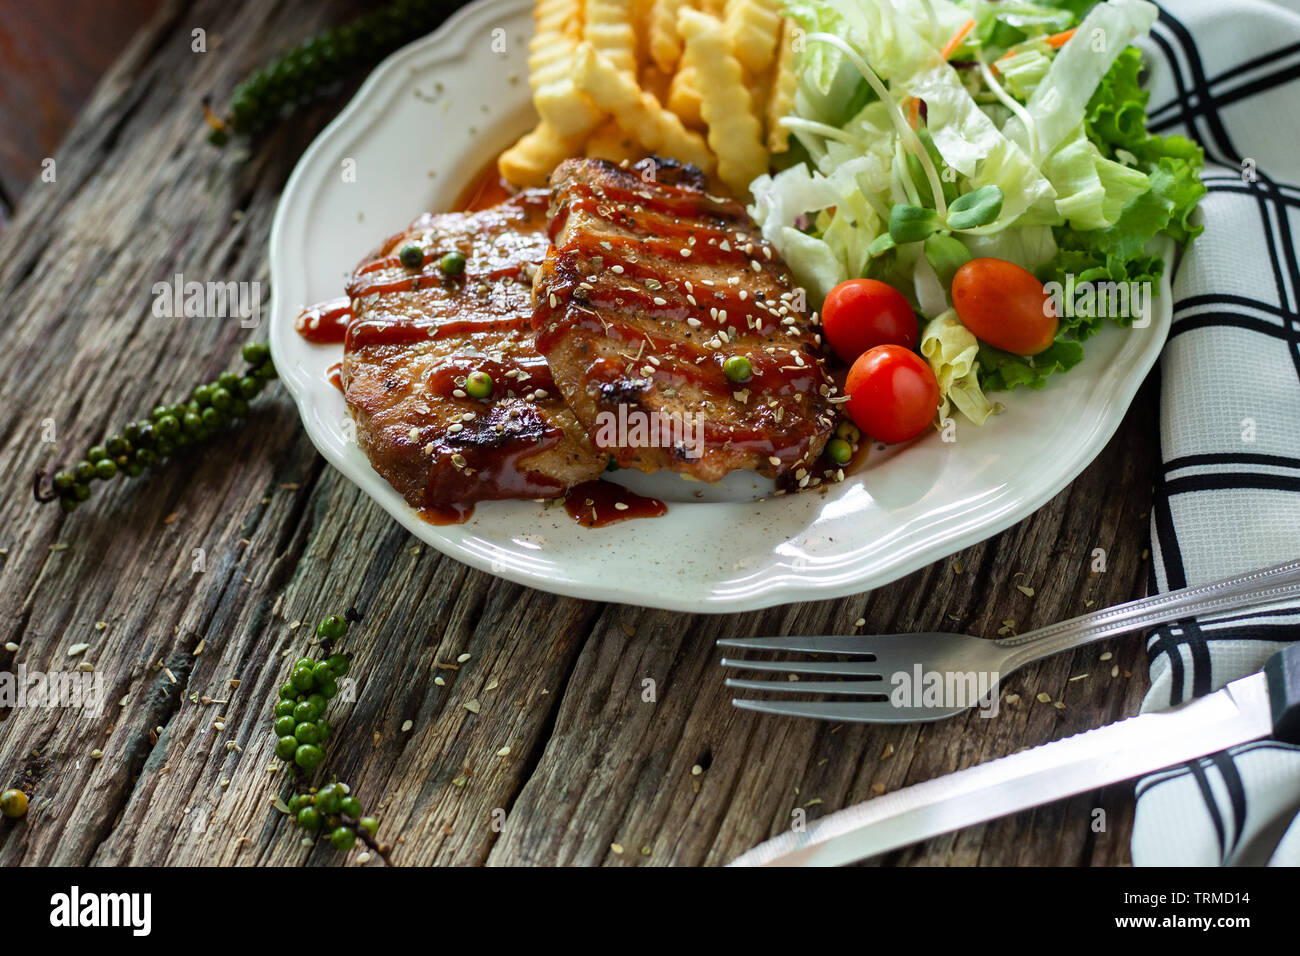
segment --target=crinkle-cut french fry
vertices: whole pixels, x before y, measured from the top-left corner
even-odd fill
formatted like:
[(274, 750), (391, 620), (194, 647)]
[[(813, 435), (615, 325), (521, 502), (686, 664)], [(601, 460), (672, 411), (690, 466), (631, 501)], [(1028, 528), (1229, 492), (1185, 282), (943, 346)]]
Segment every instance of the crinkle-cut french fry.
[(548, 176), (559, 162), (577, 154), (582, 148), (583, 136), (564, 137), (543, 120), (535, 129), (526, 134), (498, 158), (498, 171), (507, 181), (519, 187), (538, 187), (546, 185)]
[(780, 123), (780, 119), (792, 113), (798, 80), (794, 69), (796, 55), (795, 50), (794, 21), (786, 17), (783, 22), (781, 35), (778, 45), (777, 59), (770, 92), (765, 111), (766, 116), (767, 146), (771, 153), (785, 152), (789, 147), (790, 131)]
[(640, 85), (643, 90), (652, 94), (662, 104), (666, 104), (669, 97), (670, 86), (672, 77), (662, 71), (656, 66), (652, 64), (644, 67), (641, 72)]
[(745, 83), (743, 68), (731, 51), (724, 25), (716, 18), (692, 9), (683, 9), (679, 14), (678, 25), (696, 72), (696, 84), (701, 96), (701, 113), (708, 127), (707, 141), (717, 158), (718, 179), (738, 197), (747, 196), (750, 182), (768, 170), (769, 155), (762, 141), (762, 127)]
[(636, 78), (638, 70), (637, 53), (637, 39), (633, 24), (633, 0), (586, 0), (583, 38), (599, 54), (606, 58), (617, 68)]
[(782, 29), (781, 0), (726, 0), (724, 22), (731, 44), (732, 51), (748, 73), (755, 76), (766, 72), (775, 58), (778, 39)]
[(585, 148), (585, 154), (589, 157), (604, 159), (617, 163), (625, 161), (635, 161), (643, 158), (649, 153), (638, 141), (636, 137), (626, 132), (614, 120), (608, 120), (595, 130), (588, 139)]
[(598, 107), (608, 112), (623, 129), (637, 137), (645, 148), (664, 157), (694, 164), (707, 173), (714, 169), (714, 159), (702, 137), (688, 130), (675, 115), (662, 107), (652, 94), (641, 90), (632, 77), (621, 71), (588, 44), (584, 43), (579, 46), (575, 59), (574, 81), (577, 87), (591, 97)]
[(602, 115), (591, 100), (574, 87), (572, 79), (572, 64), (582, 25), (582, 0), (538, 0), (534, 11), (535, 33), (530, 43), (529, 70), (534, 105), (543, 121), (549, 124), (557, 135), (567, 138), (579, 136), (588, 132), (600, 122)]
[(687, 127), (695, 129), (704, 129), (704, 123), (700, 110), (701, 101), (699, 92), (695, 82), (695, 71), (684, 50), (679, 69), (670, 82), (667, 104), (670, 110), (676, 114)]
[(682, 52), (682, 45), (676, 22), (679, 9), (684, 5), (695, 6), (694, 0), (655, 0), (649, 22), (649, 53), (657, 67), (667, 74), (671, 74), (677, 66)]

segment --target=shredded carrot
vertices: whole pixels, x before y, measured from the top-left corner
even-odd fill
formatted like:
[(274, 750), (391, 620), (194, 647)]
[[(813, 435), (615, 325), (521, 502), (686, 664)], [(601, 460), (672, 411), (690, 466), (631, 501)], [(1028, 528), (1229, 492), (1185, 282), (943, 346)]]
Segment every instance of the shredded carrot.
[(920, 115), (920, 99), (912, 96), (909, 100), (909, 108), (908, 117), (910, 125), (913, 129), (917, 129), (919, 125)]
[(961, 43), (976, 24), (975, 19), (970, 19), (951, 37), (942, 49), (941, 54), (942, 59), (946, 61)]
[(1055, 49), (1059, 49), (1067, 43), (1076, 32), (1075, 28), (1070, 29), (1047, 37), (1046, 41), (1049, 46)]
[[(1065, 45), (1073, 36), (1076, 31), (1075, 27), (1047, 37), (1043, 40), (1053, 49), (1059, 49)], [(1007, 51), (994, 62), (995, 63), (990, 65), (992, 70), (996, 75), (999, 72), (997, 68), (996, 63), (1013, 56), (1021, 51), (1014, 48)]]

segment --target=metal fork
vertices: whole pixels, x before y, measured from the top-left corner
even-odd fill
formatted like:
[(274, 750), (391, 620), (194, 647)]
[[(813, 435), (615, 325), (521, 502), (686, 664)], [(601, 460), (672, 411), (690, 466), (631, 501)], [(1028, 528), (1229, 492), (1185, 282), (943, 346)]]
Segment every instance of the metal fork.
[[(722, 658), (722, 667), (858, 680), (726, 680), (728, 688), (786, 693), (837, 694), (871, 698), (857, 701), (791, 701), (732, 699), (736, 707), (768, 713), (837, 721), (895, 723), (933, 721), (951, 717), (981, 702), (969, 692), (971, 684), (959, 685), (957, 679), (972, 675), (996, 696), (998, 682), (1022, 666), (1065, 650), (1081, 647), (1116, 635), (1198, 615), (1259, 606), (1300, 595), (1300, 561), (1294, 561), (1201, 585), (1172, 591), (1093, 612), (1017, 636), (991, 640), (961, 634), (928, 632), (910, 634), (748, 638), (717, 640), (719, 647), (859, 656), (858, 661), (762, 661)], [(945, 686), (959, 690), (939, 706), (890, 701), (895, 687), (906, 688), (934, 673)]]

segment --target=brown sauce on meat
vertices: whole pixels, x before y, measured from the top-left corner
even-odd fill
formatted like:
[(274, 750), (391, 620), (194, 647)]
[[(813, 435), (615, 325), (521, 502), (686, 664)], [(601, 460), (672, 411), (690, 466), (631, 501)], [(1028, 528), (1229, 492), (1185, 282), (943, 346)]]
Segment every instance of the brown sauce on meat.
[(624, 520), (662, 516), (668, 511), (667, 507), (661, 500), (640, 495), (612, 482), (601, 480), (595, 480), (576, 485), (567, 492), (564, 506), (567, 513), (581, 525), (591, 528), (601, 527)]
[(295, 322), (295, 328), (304, 339), (315, 344), (343, 344), (351, 314), (351, 300), (345, 296), (326, 301), (306, 308), (300, 313)]

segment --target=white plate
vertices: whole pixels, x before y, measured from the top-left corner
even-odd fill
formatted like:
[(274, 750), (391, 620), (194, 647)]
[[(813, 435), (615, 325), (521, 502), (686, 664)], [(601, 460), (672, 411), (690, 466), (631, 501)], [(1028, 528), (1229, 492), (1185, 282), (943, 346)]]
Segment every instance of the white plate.
[(455, 14), (440, 30), (394, 54), (374, 72), (353, 100), (305, 152), (283, 193), (271, 234), (270, 261), (274, 298), (269, 340), (280, 377), (297, 403), (308, 434), (325, 458), (419, 538), (460, 561), (517, 582), (571, 596), (695, 612), (729, 612), (841, 596), (874, 588), (992, 535), (1032, 513), (1067, 485), (1103, 449), (1159, 353), (1171, 322), (1170, 295), (1165, 280), (1149, 328), (1109, 328), (1089, 342), (1085, 363), (1040, 391), (999, 395), (1007, 410), (981, 429), (962, 422), (955, 443), (944, 443), (936, 432), (906, 447), (873, 452), (867, 468), (829, 491), (754, 502), (747, 478), (705, 500), (676, 501), (663, 518), (632, 520), (598, 529), (580, 527), (559, 507), (547, 509), (533, 502), (485, 502), (465, 525), (437, 526), (424, 522), (374, 470), (350, 436), (350, 420), (341, 395), (327, 380), (327, 369), (341, 358), (341, 348), (311, 345), (295, 334), (294, 318), (303, 305), (338, 296), (351, 269), (382, 239), (404, 228), (420, 211), (447, 209), (482, 165), (532, 124), (526, 64), (532, 0), (482, 0)]

